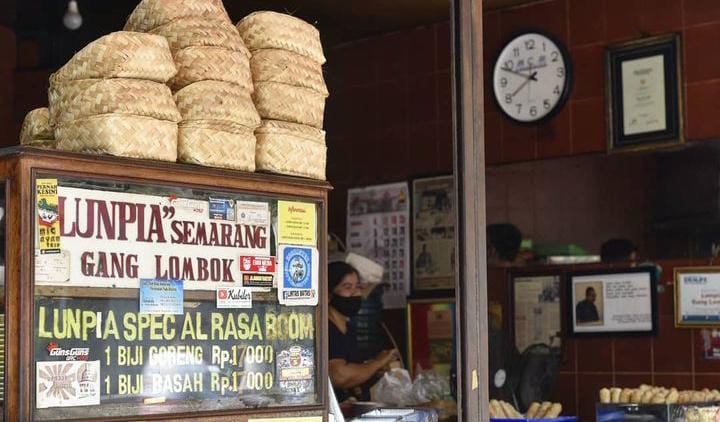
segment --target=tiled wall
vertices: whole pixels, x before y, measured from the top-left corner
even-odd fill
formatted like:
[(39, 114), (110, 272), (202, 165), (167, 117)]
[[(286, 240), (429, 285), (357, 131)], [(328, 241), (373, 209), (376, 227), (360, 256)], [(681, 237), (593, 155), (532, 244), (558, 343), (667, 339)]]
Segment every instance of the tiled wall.
[(606, 133), (604, 101), (604, 52), (606, 45), (651, 35), (676, 32), (681, 34), (684, 47), (687, 137), (691, 140), (720, 139), (720, 101), (720, 55), (716, 54), (717, 41), (720, 37), (720, 1), (712, 0), (549, 0), (536, 2), (531, 5), (492, 12), (484, 14), (484, 45), (486, 93), (491, 93), (492, 64), (503, 44), (513, 33), (530, 28), (546, 31), (560, 39), (569, 49), (574, 68), (574, 84), (570, 100), (553, 120), (541, 126), (520, 126), (501, 116), (490, 95), (485, 95), (486, 138), (486, 161), (490, 164), (513, 162), (606, 151)]

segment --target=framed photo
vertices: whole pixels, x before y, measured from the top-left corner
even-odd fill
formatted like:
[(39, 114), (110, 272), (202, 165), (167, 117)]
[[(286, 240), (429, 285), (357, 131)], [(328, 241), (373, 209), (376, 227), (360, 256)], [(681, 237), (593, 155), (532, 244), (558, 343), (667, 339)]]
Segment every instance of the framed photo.
[(455, 237), (454, 176), (442, 176), (412, 180), (412, 246), (413, 288), (414, 292), (423, 291), (452, 290), (455, 286)]
[(685, 142), (684, 134), (682, 57), (680, 36), (674, 34), (648, 38), (610, 46), (606, 51), (606, 88), (608, 132), (608, 152), (621, 152), (665, 148), (679, 145)]
[(510, 275), (510, 279), (513, 314), (512, 322), (515, 345), (520, 353), (530, 346), (537, 344), (544, 344), (555, 347), (559, 347), (561, 342), (562, 325), (561, 292), (561, 273), (548, 271), (531, 273), (514, 271)]
[(587, 336), (654, 335), (657, 331), (657, 284), (655, 267), (635, 267), (623, 269), (609, 269), (567, 273), (566, 302), (568, 321), (568, 334), (577, 337)]
[(440, 374), (448, 375), (453, 362), (455, 354), (455, 300), (449, 299), (415, 299), (409, 300), (406, 310), (407, 314), (407, 362), (406, 366), (412, 373), (419, 365), (423, 370), (432, 369)]
[(681, 267), (674, 270), (675, 304), (675, 326), (681, 328), (696, 328), (700, 327), (715, 328), (720, 327), (720, 267)]

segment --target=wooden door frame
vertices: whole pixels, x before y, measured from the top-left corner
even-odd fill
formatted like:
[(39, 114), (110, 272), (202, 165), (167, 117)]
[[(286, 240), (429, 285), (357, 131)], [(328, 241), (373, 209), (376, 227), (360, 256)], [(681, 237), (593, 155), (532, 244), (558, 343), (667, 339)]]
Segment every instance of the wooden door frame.
[(457, 218), (458, 226), (456, 241), (458, 259), (456, 265), (456, 322), (457, 344), (456, 348), (458, 405), (459, 421), (489, 421), (488, 408), (489, 391), (488, 356), (487, 285), (485, 191), (485, 175), (483, 91), (482, 0), (453, 0), (451, 13), (452, 55), (454, 173), (456, 177)]

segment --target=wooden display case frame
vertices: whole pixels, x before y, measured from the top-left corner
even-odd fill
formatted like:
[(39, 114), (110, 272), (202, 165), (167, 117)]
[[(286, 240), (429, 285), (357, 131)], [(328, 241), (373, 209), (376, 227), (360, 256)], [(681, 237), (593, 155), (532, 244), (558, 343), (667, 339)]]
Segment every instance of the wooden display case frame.
[(283, 198), (305, 200), (319, 204), (318, 217), (318, 248), (320, 252), (320, 280), (319, 305), (316, 310), (317, 331), (316, 344), (318, 368), (317, 391), (319, 404), (276, 408), (227, 410), (210, 412), (149, 415), (107, 418), (103, 420), (181, 420), (201, 418), (210, 421), (247, 421), (253, 418), (278, 418), (292, 416), (315, 416), (327, 421), (328, 409), (327, 325), (327, 253), (327, 197), (331, 187), (327, 182), (267, 174), (239, 172), (182, 164), (69, 153), (26, 147), (13, 147), (0, 150), (0, 175), (5, 178), (6, 200), (6, 273), (5, 286), (6, 338), (4, 419), (8, 421), (33, 420), (34, 386), (34, 276), (33, 225), (35, 212), (33, 183), (36, 175), (48, 173), (52, 175), (154, 185), (159, 186), (185, 187), (239, 193), (278, 196)]

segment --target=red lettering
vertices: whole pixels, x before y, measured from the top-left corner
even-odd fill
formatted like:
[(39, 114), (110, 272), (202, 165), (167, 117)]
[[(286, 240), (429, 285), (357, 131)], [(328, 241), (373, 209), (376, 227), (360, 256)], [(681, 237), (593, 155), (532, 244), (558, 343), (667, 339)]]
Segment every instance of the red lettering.
[(168, 273), (167, 275), (167, 271), (163, 271), (162, 268), (162, 262), (161, 264), (162, 256), (160, 255), (156, 255), (154, 256), (155, 260), (155, 278), (160, 279), (167, 279)]
[(195, 280), (194, 272), (193, 267), (192, 260), (193, 259), (185, 257), (183, 261), (182, 277), (181, 278), (185, 280)]
[(232, 276), (232, 274), (231, 267), (234, 260), (232, 259), (224, 259), (222, 260), (223, 264), (223, 281), (228, 282), (233, 282), (234, 280)]
[(136, 221), (136, 212), (135, 207), (131, 204), (123, 202), (112, 202), (113, 207), (118, 206), (119, 210), (119, 231), (118, 240), (128, 240), (127, 235), (127, 225)]
[(97, 208), (98, 224), (96, 238), (99, 239), (103, 239), (102, 232), (104, 227), (105, 233), (105, 237), (108, 239), (115, 239), (114, 226), (114, 219), (115, 218), (111, 219), (107, 205), (106, 201), (97, 201)]
[(94, 269), (94, 265), (92, 261), (92, 252), (83, 252), (81, 255), (81, 271), (84, 276), (92, 276)]
[(231, 246), (231, 238), (232, 228), (231, 226), (226, 224), (222, 224), (221, 226), (222, 234), (221, 246)]
[(198, 280), (201, 281), (205, 281), (207, 280), (209, 276), (208, 269), (208, 261), (204, 258), (198, 258)]
[(211, 279), (213, 282), (220, 281), (221, 273), (220, 275), (221, 271), (220, 261), (216, 258), (212, 258), (210, 261), (210, 267)]
[(152, 241), (153, 234), (156, 238), (156, 242), (160, 243), (164, 243), (166, 242), (162, 225), (162, 217), (159, 205), (151, 205), (150, 225), (148, 231), (148, 241)]

